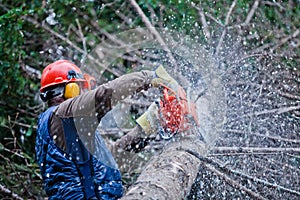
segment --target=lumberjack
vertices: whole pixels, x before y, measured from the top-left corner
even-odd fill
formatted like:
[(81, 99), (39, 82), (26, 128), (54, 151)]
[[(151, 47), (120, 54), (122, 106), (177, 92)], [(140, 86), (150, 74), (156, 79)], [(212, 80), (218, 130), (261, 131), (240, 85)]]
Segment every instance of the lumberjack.
[(137, 137), (142, 134), (159, 133), (162, 138), (167, 139), (171, 138), (178, 132), (187, 128), (186, 122), (191, 119), (198, 124), (194, 105), (188, 106), (185, 92), (173, 78), (160, 66), (154, 71), (145, 70), (124, 75), (100, 86), (94, 87), (91, 84), (94, 79), (86, 75), (84, 76), (79, 68), (71, 62), (64, 60), (59, 60), (47, 66), (43, 71), (41, 81), (41, 99), (48, 104), (48, 109), (39, 116), (36, 143), (36, 156), (44, 182), (44, 188), (50, 199), (116, 199), (122, 197), (123, 193), (121, 174), (113, 157), (97, 129), (102, 117), (114, 107), (118, 102), (135, 93), (150, 87), (157, 87), (162, 88), (162, 98), (152, 104), (144, 114), (137, 119), (137, 128), (132, 132), (119, 139), (115, 145), (119, 147), (125, 147)]

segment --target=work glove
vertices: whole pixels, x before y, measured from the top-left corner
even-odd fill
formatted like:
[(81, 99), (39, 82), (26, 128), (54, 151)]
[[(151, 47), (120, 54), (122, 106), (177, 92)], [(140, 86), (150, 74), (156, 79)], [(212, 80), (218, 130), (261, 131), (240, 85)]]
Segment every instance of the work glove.
[(152, 133), (157, 133), (158, 131), (159, 116), (158, 115), (159, 110), (158, 106), (156, 102), (153, 102), (149, 107), (146, 112), (139, 117), (136, 121), (139, 125), (144, 131), (147, 135), (154, 134)]
[(151, 82), (151, 84), (155, 87), (161, 87), (159, 86), (164, 85), (171, 89), (176, 93), (178, 92), (178, 89), (179, 85), (176, 80), (171, 77), (167, 72), (161, 64), (154, 72), (155, 73), (154, 77)]
[[(156, 101), (151, 104), (146, 112), (137, 119), (136, 121), (148, 136), (154, 133), (158, 133), (159, 131), (160, 126), (159, 117), (159, 101)], [(176, 80), (169, 75), (162, 65), (160, 65), (154, 72), (154, 78), (152, 79), (151, 84), (155, 87), (159, 87), (164, 86), (169, 88), (175, 92), (176, 96), (179, 96), (181, 93), (180, 87)]]

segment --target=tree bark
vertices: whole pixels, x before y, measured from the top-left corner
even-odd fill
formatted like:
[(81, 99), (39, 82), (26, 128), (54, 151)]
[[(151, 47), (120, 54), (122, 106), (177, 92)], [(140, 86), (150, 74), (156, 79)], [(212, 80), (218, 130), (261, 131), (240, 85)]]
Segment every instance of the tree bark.
[(196, 157), (184, 149), (199, 153), (201, 155), (205, 156), (208, 150), (205, 144), (197, 137), (193, 135), (183, 137), (178, 138), (165, 146), (161, 153), (161, 154), (153, 156), (136, 181), (128, 190), (122, 199), (122, 200), (137, 199), (184, 199), (189, 194), (191, 187), (195, 180), (199, 168), (200, 160)]

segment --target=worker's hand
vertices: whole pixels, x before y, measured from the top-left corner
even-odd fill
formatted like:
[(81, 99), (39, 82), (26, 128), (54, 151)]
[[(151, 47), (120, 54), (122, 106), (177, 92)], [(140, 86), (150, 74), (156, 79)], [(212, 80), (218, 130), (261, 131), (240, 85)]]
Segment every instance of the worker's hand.
[(161, 65), (155, 70), (155, 74), (154, 77), (151, 82), (151, 84), (155, 87), (160, 87), (161, 85), (165, 85), (167, 87), (171, 89), (176, 93), (178, 92), (178, 89), (179, 85), (176, 80), (169, 75), (162, 65)]
[(145, 137), (147, 137), (140, 126), (135, 126), (134, 128), (130, 130), (130, 131), (120, 138), (115, 142), (115, 146), (120, 150), (132, 151), (133, 150), (138, 149), (139, 145), (138, 144), (142, 141), (148, 139)]
[(153, 102), (149, 107), (146, 112), (139, 117), (136, 121), (144, 131), (147, 135), (149, 135), (153, 133), (157, 133), (158, 131), (159, 116), (158, 115), (159, 110), (158, 106), (156, 102)]

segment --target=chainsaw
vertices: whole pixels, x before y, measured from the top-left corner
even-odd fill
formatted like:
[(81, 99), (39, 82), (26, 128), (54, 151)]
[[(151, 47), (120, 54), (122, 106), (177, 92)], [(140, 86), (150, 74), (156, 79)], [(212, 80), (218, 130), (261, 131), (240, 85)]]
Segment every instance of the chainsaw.
[(162, 94), (156, 103), (159, 109), (159, 135), (164, 139), (171, 139), (175, 135), (180, 132), (186, 131), (193, 126), (199, 126), (198, 119), (196, 112), (196, 105), (194, 102), (190, 102), (184, 89), (180, 86), (178, 87), (178, 91), (177, 93), (172, 89), (162, 84), (161, 85)]

